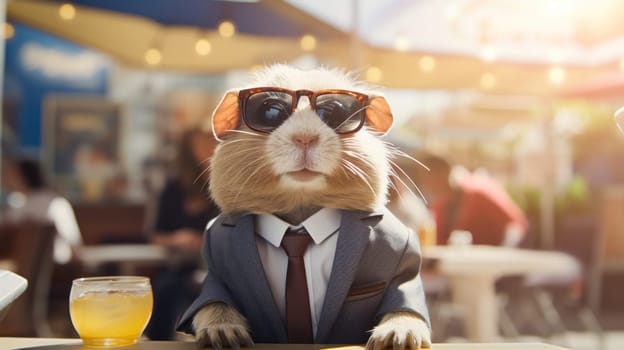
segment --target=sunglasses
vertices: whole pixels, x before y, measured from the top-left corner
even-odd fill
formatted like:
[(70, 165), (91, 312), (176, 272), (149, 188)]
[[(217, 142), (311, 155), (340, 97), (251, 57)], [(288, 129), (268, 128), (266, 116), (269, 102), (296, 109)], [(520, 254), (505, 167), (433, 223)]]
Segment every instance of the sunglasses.
[(352, 91), (335, 89), (314, 91), (306, 90), (292, 90), (275, 87), (259, 87), (248, 89), (240, 90), (238, 94), (240, 111), (244, 123), (251, 129), (259, 132), (268, 133), (276, 129), (295, 112), (298, 103), (301, 96), (305, 96), (309, 99), (310, 105), (323, 122), (339, 134), (345, 134), (357, 132), (363, 125), (366, 119), (365, 110), (368, 106), (369, 99), (367, 95)]

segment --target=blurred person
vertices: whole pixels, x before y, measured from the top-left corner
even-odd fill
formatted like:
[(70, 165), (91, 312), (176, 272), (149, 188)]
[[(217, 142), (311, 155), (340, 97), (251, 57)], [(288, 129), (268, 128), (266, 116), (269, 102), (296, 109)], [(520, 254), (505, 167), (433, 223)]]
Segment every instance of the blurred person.
[(8, 192), (7, 197), (7, 206), (3, 219), (9, 223), (16, 223), (28, 221), (53, 224), (57, 233), (54, 246), (54, 261), (59, 264), (66, 264), (72, 259), (74, 248), (82, 244), (82, 237), (72, 206), (69, 201), (48, 186), (39, 162), (33, 159), (23, 158), (11, 158), (4, 161), (2, 180), (3, 189)]
[(524, 213), (514, 202), (502, 186), (489, 176), (482, 174), (474, 174), (460, 168), (452, 169), (451, 165), (443, 158), (431, 155), (421, 161), (430, 168), (430, 172), (422, 172), (418, 179), (422, 189), (435, 217), (438, 244), (448, 244), (452, 231), (469, 231), (472, 235), (472, 243), (477, 244), (513, 246), (518, 246), (526, 234), (528, 223)]
[(180, 313), (186, 309), (197, 296), (198, 292), (194, 278), (194, 274), (200, 266), (200, 256), (204, 229), (209, 221), (220, 213), (219, 209), (209, 196), (208, 192), (209, 170), (209, 161), (217, 142), (212, 135), (199, 129), (190, 129), (181, 136), (178, 145), (176, 163), (176, 173), (168, 179), (160, 194), (153, 227), (150, 238), (151, 242), (168, 248), (184, 258), (173, 262), (154, 279), (154, 308), (150, 323), (146, 331), (147, 336), (153, 340), (169, 340), (174, 338), (177, 319)]

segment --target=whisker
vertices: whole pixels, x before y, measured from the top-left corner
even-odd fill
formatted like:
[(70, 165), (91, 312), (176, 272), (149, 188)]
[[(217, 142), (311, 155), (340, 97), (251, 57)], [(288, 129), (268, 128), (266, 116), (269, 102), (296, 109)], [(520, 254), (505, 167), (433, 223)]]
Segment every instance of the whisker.
[[(235, 167), (236, 162), (229, 162), (230, 166), (226, 171), (236, 174), (231, 178), (231, 182), (234, 183), (238, 183), (240, 179), (244, 176), (244, 173), (236, 170), (241, 170)], [(246, 164), (247, 167), (253, 167), (256, 165), (265, 161), (265, 159), (261, 154), (257, 157), (254, 157), (253, 160)]]
[(256, 132), (245, 130), (235, 129), (231, 129), (227, 131), (229, 132), (238, 133), (246, 135), (257, 136), (262, 136), (262, 135)]
[(368, 159), (368, 158), (363, 156), (355, 151), (346, 150), (342, 150), (343, 153), (353, 158), (361, 161), (365, 163), (371, 167), (375, 167), (375, 165), (372, 160)]
[(259, 140), (255, 138), (240, 138), (242, 139), (227, 140), (222, 143), (222, 147), (225, 147), (231, 144), (237, 143), (240, 142), (256, 142)]
[[(201, 179), (203, 175), (209, 172), (210, 167), (204, 167), (206, 168), (202, 171), (201, 171), (199, 175), (194, 179), (193, 184), (197, 183), (197, 181)], [(202, 189), (203, 191), (203, 186)]]
[[(246, 185), (256, 173), (268, 165), (262, 158), (261, 166), (256, 167), (256, 168), (247, 178), (240, 187), (240, 188), (236, 195), (234, 199), (235, 203), (238, 199), (240, 195), (245, 188)], [(257, 162), (253, 162), (251, 163), (255, 163)]]
[(198, 163), (198, 165), (203, 165), (204, 163), (208, 163), (211, 159), (211, 157), (209, 157), (205, 159)]
[[(401, 173), (417, 191), (419, 195), (426, 205), (428, 205), (428, 202), (424, 195), (422, 191), (419, 187), (405, 171), (393, 161), (389, 159), (388, 160), (392, 167), (393, 176), (413, 195), (416, 196), (411, 189), (407, 183), (401, 178), (400, 174), (396, 173), (395, 169), (398, 169)], [(397, 190), (399, 189), (395, 187), (400, 196), (402, 192)]]
[(366, 175), (364, 171), (348, 160), (344, 159), (342, 160), (344, 164), (344, 165), (348, 167), (349, 169), (353, 171), (354, 174), (361, 178), (363, 182), (367, 185), (373, 194), (375, 194), (375, 191), (365, 175)]
[(390, 154), (398, 158), (397, 156), (400, 156), (408, 159), (415, 162), (416, 163), (428, 171), (430, 171), (430, 168), (423, 163), (417, 159), (388, 142), (384, 141), (384, 143)]

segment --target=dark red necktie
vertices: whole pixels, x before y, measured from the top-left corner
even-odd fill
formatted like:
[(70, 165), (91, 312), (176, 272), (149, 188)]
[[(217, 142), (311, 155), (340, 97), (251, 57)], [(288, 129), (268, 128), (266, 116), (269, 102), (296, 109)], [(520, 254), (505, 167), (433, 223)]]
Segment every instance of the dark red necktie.
[(288, 230), (284, 236), (281, 245), (288, 256), (288, 263), (286, 283), (286, 315), (288, 339), (289, 343), (313, 343), (313, 334), (308, 290), (303, 256), (311, 240), (311, 238), (304, 228), (293, 230)]

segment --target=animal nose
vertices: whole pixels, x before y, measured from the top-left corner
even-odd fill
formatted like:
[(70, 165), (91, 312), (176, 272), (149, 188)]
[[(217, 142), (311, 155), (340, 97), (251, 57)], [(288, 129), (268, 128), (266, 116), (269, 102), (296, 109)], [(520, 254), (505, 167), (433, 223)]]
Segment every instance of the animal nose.
[(294, 134), (292, 137), (292, 142), (299, 147), (304, 148), (315, 145), (319, 141), (319, 137), (318, 135), (306, 134)]

